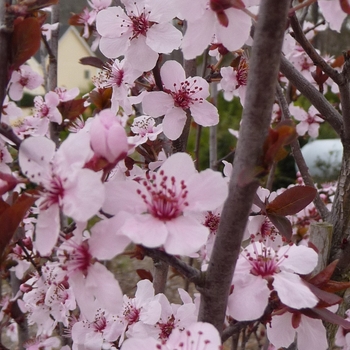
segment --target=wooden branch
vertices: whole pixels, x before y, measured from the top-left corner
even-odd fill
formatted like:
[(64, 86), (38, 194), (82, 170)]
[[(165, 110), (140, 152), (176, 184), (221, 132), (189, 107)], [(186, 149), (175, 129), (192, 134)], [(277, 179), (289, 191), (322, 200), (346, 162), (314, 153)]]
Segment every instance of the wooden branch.
[[(50, 51), (48, 71), (48, 82), (47, 91), (53, 91), (57, 86), (57, 78), (58, 64), (57, 60), (58, 56), (58, 50), (59, 32), (60, 24), (57, 29), (53, 30), (52, 29), (52, 33), (50, 43)], [(57, 148), (59, 146), (59, 125), (54, 122), (50, 122), (50, 135), (51, 139), (55, 142)], [(51, 17), (51, 23), (53, 24), (59, 22), (59, 4), (52, 6)]]
[(315, 107), (320, 113), (322, 118), (330, 124), (338, 135), (341, 136), (343, 131), (343, 125), (342, 116), (338, 112), (327, 100), (308, 80), (304, 78), (300, 72), (282, 55), (281, 59), (280, 68), (281, 71), (286, 77)]
[(0, 0), (0, 61), (0, 121), (1, 119), (3, 101), (5, 100), (7, 86), (10, 78), (9, 73), (9, 62), (10, 56), (9, 58), (10, 48), (10, 36), (12, 29), (7, 18), (6, 13), (7, 6), (6, 5), (10, 2), (7, 0)]
[(202, 273), (198, 270), (187, 264), (181, 260), (172, 255), (170, 255), (163, 251), (157, 250), (159, 249), (154, 249), (143, 247), (143, 250), (145, 254), (153, 259), (162, 261), (166, 263), (174, 268), (181, 274), (190, 281), (194, 283), (200, 287), (203, 279), (202, 277)]
[[(180, 152), (184, 152), (186, 151), (188, 138), (191, 124), (191, 115), (189, 109), (186, 114), (186, 122), (182, 133), (178, 139), (173, 141), (172, 143), (173, 147), (173, 153)], [(191, 59), (193, 60), (184, 60), (184, 68), (186, 76), (186, 77), (195, 76), (196, 76), (197, 72), (197, 68), (196, 59)]]
[(350, 139), (350, 87), (349, 83), (350, 75), (350, 55), (347, 51), (344, 55), (344, 62), (343, 69), (341, 75), (344, 80), (344, 84), (338, 84), (339, 86), (340, 98), (342, 110), (343, 119), (344, 127), (344, 133), (343, 137), (346, 141)]
[(14, 132), (12, 128), (8, 125), (4, 123), (0, 123), (0, 134), (4, 136), (14, 144), (13, 148), (19, 149), (19, 147), (22, 141)]
[(263, 145), (266, 139), (271, 118), (272, 108), (274, 101), (283, 39), (289, 5), (289, 1), (271, 0), (264, 0), (261, 4), (254, 36), (254, 43), (251, 57), (245, 108), (243, 114), (242, 123), (229, 186), (229, 194), (224, 206), (216, 239), (206, 275), (205, 285), (202, 290), (199, 314), (199, 320), (211, 323), (222, 333), (231, 281), (236, 262), (240, 252), (241, 242), (254, 197), (259, 184), (256, 180), (250, 178), (260, 163), (262, 157)]
[[(304, 158), (301, 152), (299, 141), (295, 139), (291, 144), (292, 153), (305, 184), (306, 185), (316, 188), (313, 180), (309, 172), (309, 170)], [(277, 97), (282, 113), (282, 119), (291, 119), (290, 113), (287, 101), (283, 93), (282, 89), (278, 84), (277, 89)], [(321, 198), (318, 192), (317, 193), (314, 202), (316, 208), (324, 221), (328, 221), (330, 218), (330, 212)]]
[(295, 14), (290, 17), (291, 26), (294, 32), (294, 36), (296, 40), (301, 46), (311, 59), (315, 65), (320, 67), (333, 81), (339, 85), (345, 84), (345, 80), (342, 74), (330, 66), (318, 53), (312, 44), (308, 40), (305, 35)]

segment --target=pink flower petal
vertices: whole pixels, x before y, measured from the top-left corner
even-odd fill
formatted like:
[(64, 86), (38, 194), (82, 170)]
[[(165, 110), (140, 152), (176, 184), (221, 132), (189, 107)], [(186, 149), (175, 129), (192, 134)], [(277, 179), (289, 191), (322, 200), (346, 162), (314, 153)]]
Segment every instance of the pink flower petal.
[(35, 231), (36, 235), (34, 243), (34, 248), (37, 249), (41, 256), (45, 256), (50, 254), (55, 244), (56, 244), (60, 229), (60, 220), (59, 209), (58, 204), (53, 204), (48, 209), (40, 211), (36, 225), (36, 229)]
[(254, 320), (262, 316), (267, 305), (270, 292), (269, 288), (267, 286), (267, 281), (258, 276), (254, 276), (248, 273), (247, 273), (244, 280), (234, 284), (234, 289), (228, 300), (228, 314), (238, 321)]
[(158, 117), (163, 115), (170, 109), (174, 106), (174, 101), (172, 97), (168, 94), (162, 91), (155, 91), (157, 92), (152, 92), (147, 94), (143, 97), (142, 104), (143, 109), (144, 113), (153, 117)]
[(276, 290), (281, 301), (286, 305), (293, 308), (298, 309), (307, 308), (311, 308), (317, 305), (318, 299), (305, 284), (304, 284), (299, 276), (295, 274), (282, 271), (275, 274), (273, 284), (274, 289)]
[(292, 325), (292, 313), (286, 312), (285, 314), (273, 316), (270, 325), (266, 325), (267, 335), (270, 342), (277, 348), (285, 347), (286, 348), (294, 341), (296, 332)]
[(163, 120), (163, 133), (171, 140), (175, 140), (179, 138), (180, 137), (186, 122), (186, 113), (183, 109), (176, 107), (174, 107), (167, 112)]
[(169, 233), (166, 240), (164, 244), (165, 251), (170, 254), (175, 255), (185, 255), (189, 256), (199, 251), (199, 250), (206, 242), (209, 235), (209, 230), (192, 217), (181, 216), (173, 220), (166, 222), (166, 226)]

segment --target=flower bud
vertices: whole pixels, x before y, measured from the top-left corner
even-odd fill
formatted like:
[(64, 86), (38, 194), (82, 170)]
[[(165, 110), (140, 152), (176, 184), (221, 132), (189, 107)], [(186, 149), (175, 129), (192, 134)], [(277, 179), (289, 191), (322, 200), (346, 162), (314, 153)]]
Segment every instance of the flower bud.
[(97, 114), (91, 124), (90, 130), (91, 144), (92, 149), (97, 156), (105, 158), (110, 163), (116, 163), (126, 157), (128, 150), (128, 145), (127, 136), (123, 127), (120, 123), (117, 116), (112, 113), (110, 109), (106, 109)]

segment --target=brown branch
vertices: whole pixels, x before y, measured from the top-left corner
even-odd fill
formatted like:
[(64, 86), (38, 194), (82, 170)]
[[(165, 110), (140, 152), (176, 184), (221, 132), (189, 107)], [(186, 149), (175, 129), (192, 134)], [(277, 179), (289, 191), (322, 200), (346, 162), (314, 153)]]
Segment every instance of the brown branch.
[(4, 123), (1, 123), (0, 126), (0, 134), (6, 137), (6, 138), (14, 143), (14, 148), (19, 149), (19, 147), (22, 141), (14, 132), (12, 128), (8, 125)]
[(341, 75), (344, 79), (345, 83), (341, 85), (339, 84), (340, 99), (341, 103), (342, 111), (344, 126), (344, 133), (343, 138), (349, 142), (350, 138), (350, 87), (349, 83), (350, 73), (350, 56), (348, 52), (344, 52), (344, 64), (343, 69)]
[[(172, 143), (173, 147), (173, 151), (174, 153), (179, 152), (184, 152), (186, 151), (188, 138), (191, 124), (191, 115), (189, 109), (186, 113), (186, 122), (182, 133), (178, 139), (173, 141)], [(197, 68), (196, 59), (191, 59), (193, 60), (184, 60), (184, 68), (186, 76), (186, 77), (195, 76), (196, 76)]]
[(308, 40), (305, 35), (295, 14), (290, 18), (291, 26), (294, 32), (294, 37), (311, 59), (315, 65), (320, 67), (333, 81), (339, 85), (344, 85), (345, 81), (344, 77), (338, 71), (333, 68), (321, 57), (313, 46)]
[(8, 19), (6, 15), (7, 4), (10, 2), (6, 0), (0, 0), (0, 61), (0, 121), (1, 119), (3, 101), (5, 100), (7, 86), (10, 78), (9, 73), (9, 62), (10, 56), (9, 58), (10, 48), (10, 37), (12, 29), (12, 24), (10, 24)]
[(245, 108), (243, 114), (242, 123), (229, 186), (229, 194), (224, 206), (214, 247), (206, 276), (205, 284), (202, 290), (199, 314), (199, 320), (213, 324), (221, 334), (225, 317), (228, 297), (235, 265), (240, 252), (241, 242), (254, 197), (259, 183), (250, 178), (261, 161), (264, 142), (267, 136), (275, 95), (281, 51), (289, 5), (289, 1), (271, 0), (265, 0), (261, 4), (254, 36), (254, 43), (251, 57)]
[[(292, 153), (305, 184), (312, 187), (316, 188), (316, 187), (310, 174), (307, 165), (303, 156), (301, 152), (299, 141), (295, 139), (291, 144)], [(282, 119), (291, 119), (290, 113), (287, 101), (283, 93), (282, 89), (278, 84), (277, 89), (277, 97), (282, 113)], [(321, 216), (324, 221), (328, 221), (330, 218), (330, 213), (325, 204), (322, 200), (318, 192), (317, 192), (316, 196), (314, 200), (314, 204)]]
[(201, 286), (202, 279), (202, 273), (197, 269), (187, 264), (174, 256), (170, 255), (163, 251), (157, 250), (159, 249), (154, 249), (143, 247), (143, 250), (145, 254), (153, 259), (162, 261), (166, 263), (174, 268), (181, 274), (191, 282), (195, 283), (196, 285)]
[(306, 79), (302, 75), (282, 54), (280, 66), (280, 70), (286, 77), (315, 107), (320, 113), (322, 118), (330, 124), (338, 135), (341, 136), (343, 127), (342, 117), (337, 111), (317, 89)]
[[(50, 43), (50, 51), (48, 71), (48, 82), (47, 91), (53, 91), (57, 86), (57, 78), (58, 64), (57, 60), (58, 54), (58, 49), (59, 31), (60, 25), (58, 28), (52, 31)], [(55, 142), (57, 148), (59, 145), (59, 125), (54, 122), (50, 122), (50, 135), (51, 139)], [(51, 23), (53, 24), (59, 22), (59, 5), (52, 5), (51, 18)]]

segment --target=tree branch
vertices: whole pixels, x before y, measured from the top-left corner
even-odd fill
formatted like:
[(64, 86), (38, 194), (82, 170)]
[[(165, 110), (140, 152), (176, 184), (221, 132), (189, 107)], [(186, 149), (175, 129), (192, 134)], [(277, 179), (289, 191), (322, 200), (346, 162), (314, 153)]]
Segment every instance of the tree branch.
[(144, 254), (154, 259), (161, 260), (165, 262), (174, 268), (191, 282), (195, 283), (196, 285), (201, 286), (202, 278), (202, 273), (197, 269), (190, 266), (181, 260), (175, 257), (157, 249), (154, 249), (143, 247)]
[(22, 141), (14, 132), (10, 126), (4, 123), (1, 123), (0, 126), (0, 134), (6, 137), (6, 138), (14, 143), (14, 148), (19, 149), (19, 147)]
[(347, 51), (344, 55), (344, 64), (343, 69), (341, 75), (344, 80), (344, 84), (338, 84), (339, 86), (340, 98), (342, 110), (343, 119), (344, 127), (344, 133), (343, 138), (350, 142), (350, 87), (349, 83), (350, 73), (350, 56)]
[(297, 71), (295, 67), (282, 55), (281, 60), (280, 66), (280, 70), (286, 77), (315, 107), (321, 114), (321, 117), (329, 123), (333, 128), (340, 137), (343, 131), (343, 126), (342, 117), (337, 111), (315, 87), (307, 80), (303, 77), (301, 73)]
[(272, 106), (274, 102), (281, 51), (289, 5), (289, 1), (271, 0), (263, 0), (261, 4), (254, 36), (254, 43), (251, 57), (245, 108), (243, 114), (242, 123), (229, 186), (229, 194), (224, 206), (212, 255), (208, 268), (205, 283), (201, 297), (201, 301), (199, 313), (199, 320), (213, 324), (221, 334), (225, 316), (228, 297), (234, 270), (241, 246), (241, 242), (254, 197), (259, 184), (258, 181), (249, 178), (261, 161), (264, 143), (266, 139), (271, 118)]
[[(316, 188), (312, 178), (309, 172), (308, 167), (303, 156), (301, 152), (299, 141), (295, 139), (291, 144), (292, 153), (305, 184), (312, 187)], [(291, 119), (289, 108), (281, 87), (278, 84), (277, 89), (277, 96), (278, 100), (282, 113), (282, 119)], [(318, 192), (317, 192), (316, 196), (314, 200), (314, 204), (321, 216), (324, 221), (328, 221), (330, 218), (330, 212), (327, 208), (325, 204), (322, 200)]]
[(333, 68), (321, 57), (313, 46), (308, 40), (305, 35), (295, 14), (289, 18), (290, 20), (291, 26), (294, 32), (294, 36), (296, 40), (301, 46), (311, 59), (315, 65), (320, 67), (333, 81), (339, 85), (343, 85), (345, 82), (344, 77), (338, 71)]
[(10, 40), (10, 34), (12, 30), (6, 15), (7, 4), (10, 2), (6, 0), (0, 0), (0, 53), (1, 51), (0, 58), (0, 119), (1, 121), (2, 107), (6, 95), (6, 91), (9, 80), (9, 58), (10, 46), (9, 48)]

